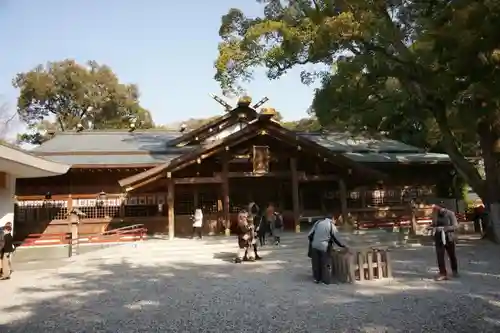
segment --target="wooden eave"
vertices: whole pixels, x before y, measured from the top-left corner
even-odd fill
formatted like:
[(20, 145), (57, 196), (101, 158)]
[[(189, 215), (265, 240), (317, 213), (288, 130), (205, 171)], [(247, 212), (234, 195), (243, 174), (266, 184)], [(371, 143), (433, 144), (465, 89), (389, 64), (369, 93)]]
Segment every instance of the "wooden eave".
[(154, 177), (163, 172), (172, 172), (194, 163), (199, 159), (203, 160), (221, 151), (241, 143), (259, 135), (269, 135), (277, 139), (316, 153), (318, 157), (321, 157), (333, 163), (342, 165), (369, 178), (377, 180), (382, 180), (387, 177), (384, 173), (365, 166), (346, 157), (342, 154), (333, 152), (327, 148), (322, 146), (317, 143), (297, 135), (292, 131), (286, 129), (271, 120), (271, 115), (260, 115), (259, 118), (250, 123), (244, 128), (222, 139), (203, 146), (193, 151), (178, 157), (169, 162), (132, 176), (119, 181), (120, 186), (127, 187), (144, 181), (149, 178)]
[(113, 151), (76, 151), (72, 152), (62, 151), (37, 152), (36, 156), (65, 156), (69, 155), (78, 156), (84, 156), (88, 155), (99, 156), (115, 155), (118, 156), (141, 155), (166, 155), (175, 154), (175, 151), (153, 151), (141, 150), (119, 151)]
[(253, 109), (249, 107), (237, 107), (226, 114), (215, 119), (195, 129), (188, 132), (183, 135), (168, 142), (168, 146), (175, 146), (181, 143), (186, 142), (190, 142), (194, 140), (197, 136), (206, 136), (215, 134), (213, 133), (207, 133), (210, 128), (218, 127), (221, 124), (233, 118), (235, 124), (238, 120), (238, 113), (244, 112), (246, 115), (246, 120), (249, 121), (253, 120), (258, 117), (258, 113)]
[(159, 165), (162, 165), (164, 163), (147, 163), (135, 164), (131, 163), (133, 164), (75, 164), (71, 165), (71, 169), (69, 170), (86, 169), (84, 170), (93, 169), (111, 169), (115, 170), (132, 169), (136, 170), (137, 169), (149, 169)]

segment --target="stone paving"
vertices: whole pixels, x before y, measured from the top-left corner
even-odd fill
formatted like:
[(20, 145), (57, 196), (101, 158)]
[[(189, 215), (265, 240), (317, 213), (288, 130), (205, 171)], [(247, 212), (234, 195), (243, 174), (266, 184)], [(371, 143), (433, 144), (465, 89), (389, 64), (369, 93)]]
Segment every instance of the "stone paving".
[(182, 251), (172, 252), (172, 244), (165, 241), (150, 241), (134, 246), (130, 244), (92, 252), (64, 261), (63, 265), (53, 268), (15, 271), (11, 281), (0, 281), (0, 332), (201, 332), (464, 332), (500, 332), (500, 247), (475, 240), (462, 241), (458, 250), (462, 276), (458, 279), (440, 283), (432, 281), (435, 263), (433, 249), (428, 246), (393, 250), (395, 280), (390, 281), (370, 282), (354, 285), (316, 285), (311, 282), (309, 261), (305, 255), (306, 241), (290, 240), (280, 248), (268, 247), (262, 252), (265, 257), (263, 261), (236, 265), (228, 262), (236, 247), (224, 244), (216, 246), (201, 245), (192, 258)]

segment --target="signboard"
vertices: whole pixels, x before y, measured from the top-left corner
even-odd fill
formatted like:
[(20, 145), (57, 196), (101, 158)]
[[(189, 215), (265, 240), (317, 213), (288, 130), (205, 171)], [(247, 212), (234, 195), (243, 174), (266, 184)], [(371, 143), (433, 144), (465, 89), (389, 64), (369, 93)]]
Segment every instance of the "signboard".
[(269, 147), (267, 146), (254, 146), (253, 149), (253, 172), (256, 174), (264, 174), (269, 172), (269, 168), (270, 156)]

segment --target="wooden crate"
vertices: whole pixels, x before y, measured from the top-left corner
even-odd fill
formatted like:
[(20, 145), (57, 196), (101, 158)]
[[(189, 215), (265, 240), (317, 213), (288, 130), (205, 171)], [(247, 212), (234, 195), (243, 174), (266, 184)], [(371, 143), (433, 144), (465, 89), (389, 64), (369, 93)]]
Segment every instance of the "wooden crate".
[(349, 283), (359, 282), (367, 280), (377, 280), (381, 279), (392, 278), (392, 266), (388, 249), (380, 248), (369, 248), (365, 249), (351, 249), (350, 253), (335, 248), (332, 252), (332, 278), (340, 282)]

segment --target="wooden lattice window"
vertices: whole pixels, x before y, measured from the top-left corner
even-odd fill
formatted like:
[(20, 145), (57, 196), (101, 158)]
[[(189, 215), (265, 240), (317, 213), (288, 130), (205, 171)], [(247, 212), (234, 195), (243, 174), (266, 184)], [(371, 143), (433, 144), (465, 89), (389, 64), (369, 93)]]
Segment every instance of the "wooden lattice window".
[(175, 196), (174, 206), (174, 210), (176, 215), (190, 215), (194, 214), (195, 207), (194, 206), (194, 197), (192, 192), (177, 192)]
[(215, 213), (218, 211), (218, 194), (216, 190), (206, 189), (204, 191), (200, 191), (199, 196), (199, 201), (204, 213), (204, 214), (208, 214)]
[(134, 196), (129, 197), (126, 201), (124, 205), (124, 217), (152, 217), (161, 215), (162, 213), (166, 211), (165, 200), (165, 193), (157, 193), (155, 194), (146, 194)]
[(107, 199), (103, 200), (93, 199), (73, 199), (73, 208), (77, 208), (84, 214), (83, 219), (105, 219), (119, 217), (120, 215), (120, 211), (121, 201), (118, 199)]
[(15, 220), (21, 222), (35, 223), (41, 221), (66, 220), (68, 215), (67, 200), (34, 200), (32, 201), (20, 201), (16, 204), (15, 215)]
[(229, 207), (231, 213), (236, 213), (242, 209), (246, 209), (247, 205), (248, 207), (249, 202), (248, 198), (249, 198), (248, 192), (239, 188), (236, 188), (231, 190), (230, 197)]
[(350, 208), (361, 208), (362, 204), (361, 195), (360, 191), (356, 191), (348, 191), (347, 194), (347, 206)]

